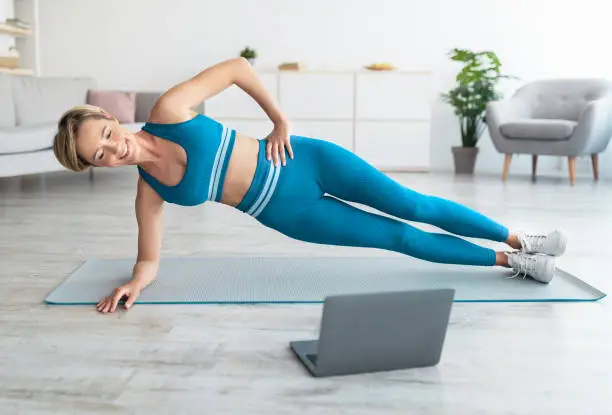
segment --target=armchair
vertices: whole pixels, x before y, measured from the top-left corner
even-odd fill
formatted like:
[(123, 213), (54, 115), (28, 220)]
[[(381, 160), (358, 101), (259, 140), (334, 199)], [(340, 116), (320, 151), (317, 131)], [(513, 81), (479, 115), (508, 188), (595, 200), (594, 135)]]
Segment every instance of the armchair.
[(599, 180), (598, 154), (606, 149), (612, 136), (612, 82), (602, 79), (556, 79), (535, 81), (520, 88), (508, 99), (490, 102), (486, 110), (486, 121), (493, 144), (497, 151), (506, 155), (504, 165), (502, 179), (506, 181), (513, 154), (532, 154), (532, 177), (535, 178), (538, 155), (567, 156), (569, 164), (570, 184), (575, 183), (575, 163), (578, 156), (591, 155), (594, 179)]

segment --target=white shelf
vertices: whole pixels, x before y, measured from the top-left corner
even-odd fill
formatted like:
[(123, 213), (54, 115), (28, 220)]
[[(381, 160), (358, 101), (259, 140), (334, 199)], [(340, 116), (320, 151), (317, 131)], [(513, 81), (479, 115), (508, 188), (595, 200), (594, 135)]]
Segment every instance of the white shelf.
[(0, 34), (5, 35), (7, 35), (17, 37), (25, 37), (33, 35), (34, 32), (31, 30), (27, 30), (12, 26), (5, 23), (0, 23)]
[(5, 68), (0, 68), (0, 72), (7, 73), (15, 75), (34, 76), (35, 75), (35, 71), (30, 69), (24, 68), (17, 68), (13, 69)]

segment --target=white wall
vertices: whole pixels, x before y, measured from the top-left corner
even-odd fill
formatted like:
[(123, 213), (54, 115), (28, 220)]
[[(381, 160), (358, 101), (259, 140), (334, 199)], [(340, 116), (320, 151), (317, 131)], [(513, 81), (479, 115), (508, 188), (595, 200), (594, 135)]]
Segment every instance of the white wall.
[[(451, 47), (494, 50), (500, 57), (506, 71), (527, 81), (541, 77), (587, 76), (612, 77), (612, 54), (607, 53), (609, 40), (605, 33), (609, 18), (606, 3), (599, 0), (426, 0), (332, 0), (237, 0), (229, 1), (195, 0), (107, 0), (103, 2), (76, 0), (40, 1), (40, 22), (41, 74), (46, 75), (85, 75), (95, 77), (104, 88), (165, 88), (220, 60), (235, 56), (244, 45), (255, 47), (261, 55), (256, 66), (262, 69), (274, 67), (281, 61), (301, 60), (311, 67), (333, 69), (357, 68), (375, 61), (390, 61), (404, 68), (433, 70), (440, 91), (452, 86), (456, 69), (445, 56)], [(432, 166), (437, 169), (452, 169), (450, 146), (460, 143), (456, 122), (449, 107), (440, 104), (432, 108)], [(489, 138), (484, 134), (477, 168), (479, 172), (501, 172), (503, 158), (492, 149)], [(513, 163), (511, 173), (529, 174), (530, 158), (522, 157)], [(546, 157), (538, 164), (542, 172), (559, 168), (558, 160)], [(609, 150), (601, 161), (602, 175), (612, 177), (612, 169), (605, 168), (612, 158)], [(507, 84), (503, 88), (512, 92), (513, 85)]]
[[(14, 5), (13, 0), (0, 0), (0, 22), (4, 22), (8, 18), (14, 18)], [(15, 45), (14, 38), (9, 36), (0, 34), (0, 55), (8, 53), (10, 47)]]

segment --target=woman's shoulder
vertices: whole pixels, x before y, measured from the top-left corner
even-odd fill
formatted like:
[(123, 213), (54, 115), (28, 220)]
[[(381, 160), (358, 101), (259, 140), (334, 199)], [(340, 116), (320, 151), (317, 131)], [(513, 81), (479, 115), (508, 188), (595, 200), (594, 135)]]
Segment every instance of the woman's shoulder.
[(175, 124), (182, 123), (191, 119), (198, 115), (196, 112), (188, 108), (186, 109), (174, 106), (171, 104), (164, 101), (161, 97), (155, 104), (151, 110), (148, 121), (149, 123), (162, 124)]

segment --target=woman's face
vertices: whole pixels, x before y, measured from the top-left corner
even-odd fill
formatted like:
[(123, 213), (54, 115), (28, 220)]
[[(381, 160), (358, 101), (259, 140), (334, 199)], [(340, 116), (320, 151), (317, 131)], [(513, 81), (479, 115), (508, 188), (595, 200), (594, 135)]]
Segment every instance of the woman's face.
[(137, 142), (133, 133), (125, 129), (114, 119), (110, 118), (106, 119), (87, 119), (80, 127), (77, 134), (77, 151), (81, 158), (87, 161), (94, 166), (105, 167), (115, 167), (132, 164), (137, 164), (139, 152), (139, 147)]

